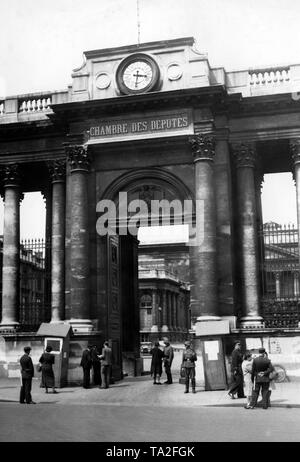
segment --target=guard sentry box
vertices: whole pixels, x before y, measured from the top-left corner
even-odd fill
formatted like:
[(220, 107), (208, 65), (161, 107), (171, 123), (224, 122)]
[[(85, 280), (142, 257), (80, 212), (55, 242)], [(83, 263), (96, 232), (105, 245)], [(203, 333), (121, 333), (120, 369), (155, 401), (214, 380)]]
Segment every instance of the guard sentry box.
[(52, 353), (55, 357), (55, 361), (53, 368), (55, 379), (55, 387), (59, 388), (63, 387), (67, 385), (68, 373), (69, 345), (70, 341), (70, 337), (72, 330), (71, 326), (67, 323), (42, 323), (36, 335), (39, 336), (44, 337), (44, 349), (48, 346), (52, 347), (51, 355)]

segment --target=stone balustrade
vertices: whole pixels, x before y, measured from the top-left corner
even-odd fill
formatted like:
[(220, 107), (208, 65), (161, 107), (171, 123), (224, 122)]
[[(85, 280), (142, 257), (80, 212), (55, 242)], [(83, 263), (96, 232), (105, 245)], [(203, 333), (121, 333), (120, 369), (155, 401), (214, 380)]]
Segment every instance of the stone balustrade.
[(52, 112), (51, 104), (59, 104), (68, 102), (68, 91), (62, 91), (50, 92), (23, 94), (21, 95), (9, 96), (0, 100), (0, 123), (13, 123), (18, 121), (19, 116), (23, 121), (31, 118), (38, 119), (43, 119), (47, 118), (47, 114)]
[(40, 97), (36, 97), (32, 99), (20, 99), (19, 102), (19, 112), (21, 113), (38, 112), (42, 111), (43, 112), (47, 111), (50, 109), (51, 101), (51, 96), (45, 96), (41, 95)]
[(263, 69), (251, 70), (248, 72), (249, 78), (249, 85), (255, 87), (259, 86), (276, 85), (280, 85), (285, 84), (290, 81), (290, 67), (281, 67), (277, 68), (273, 68)]
[(150, 279), (152, 278), (157, 279), (167, 279), (172, 280), (176, 282), (180, 282), (178, 278), (171, 272), (167, 270), (153, 269), (139, 269), (139, 278)]

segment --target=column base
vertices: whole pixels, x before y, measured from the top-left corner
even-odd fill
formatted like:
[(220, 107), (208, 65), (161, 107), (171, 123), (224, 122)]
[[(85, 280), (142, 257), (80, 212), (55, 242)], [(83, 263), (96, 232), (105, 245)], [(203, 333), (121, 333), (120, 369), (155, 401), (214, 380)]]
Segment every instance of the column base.
[(196, 318), (196, 323), (200, 322), (211, 321), (220, 321), (222, 318), (218, 316), (212, 316), (209, 315), (205, 316), (200, 316)]
[(168, 326), (167, 325), (163, 325), (162, 328), (162, 332), (168, 332), (169, 330)]
[(246, 316), (239, 319), (239, 323), (241, 328), (246, 328), (244, 329), (251, 328), (264, 328), (264, 322), (262, 317), (260, 316)]
[(93, 325), (91, 320), (87, 319), (71, 319), (67, 321), (72, 327), (74, 333), (85, 333), (90, 332), (94, 330)]
[(0, 332), (14, 332), (20, 329), (20, 324), (17, 322), (9, 322), (5, 323), (1, 323), (0, 326)]
[(220, 317), (216, 316), (201, 316), (197, 318), (194, 328), (196, 336), (199, 337), (205, 336), (222, 335), (230, 333), (229, 320), (224, 320)]
[(151, 328), (151, 332), (156, 332), (154, 333), (158, 332), (158, 326), (156, 325), (152, 325)]
[(52, 320), (51, 318), (50, 323), (51, 324), (62, 324), (66, 322), (66, 321), (55, 319)]

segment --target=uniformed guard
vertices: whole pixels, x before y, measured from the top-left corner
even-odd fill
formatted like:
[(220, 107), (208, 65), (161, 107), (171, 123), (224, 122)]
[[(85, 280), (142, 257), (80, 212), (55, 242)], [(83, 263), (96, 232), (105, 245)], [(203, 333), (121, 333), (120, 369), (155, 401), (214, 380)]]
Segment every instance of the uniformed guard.
[(185, 346), (186, 350), (183, 352), (182, 361), (182, 366), (184, 367), (185, 371), (185, 392), (183, 393), (189, 393), (189, 382), (191, 379), (192, 388), (192, 392), (196, 394), (195, 385), (195, 361), (197, 361), (197, 357), (196, 352), (191, 348), (191, 344), (190, 340), (185, 342)]

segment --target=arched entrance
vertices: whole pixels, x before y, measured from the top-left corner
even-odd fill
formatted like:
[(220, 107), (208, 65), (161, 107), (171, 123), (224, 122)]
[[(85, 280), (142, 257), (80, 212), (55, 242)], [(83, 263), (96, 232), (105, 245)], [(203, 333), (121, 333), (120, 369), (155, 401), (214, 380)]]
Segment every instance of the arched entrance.
[[(100, 280), (101, 290), (104, 294), (106, 286), (107, 318), (106, 331), (121, 359), (123, 372), (136, 375), (139, 361), (140, 340), (156, 340), (166, 335), (173, 341), (184, 341), (190, 328), (189, 305), (189, 238), (188, 225), (192, 225), (193, 213), (193, 204), (192, 195), (188, 187), (175, 175), (162, 168), (152, 168), (127, 172), (119, 177), (105, 190), (97, 204), (97, 229), (101, 255), (106, 250), (108, 274), (106, 281)], [(139, 231), (150, 232), (158, 229), (167, 230), (169, 236), (157, 239), (151, 244), (143, 238), (143, 246), (139, 249)], [(185, 228), (185, 242), (179, 234)], [(179, 236), (176, 241), (176, 232)]]

